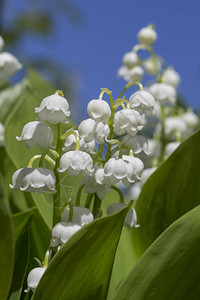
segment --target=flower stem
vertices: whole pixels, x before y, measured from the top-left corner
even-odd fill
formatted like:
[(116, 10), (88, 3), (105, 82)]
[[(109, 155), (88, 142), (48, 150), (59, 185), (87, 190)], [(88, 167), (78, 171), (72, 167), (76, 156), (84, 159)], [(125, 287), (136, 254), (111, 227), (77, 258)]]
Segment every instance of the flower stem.
[[(57, 192), (54, 194), (53, 203), (53, 228), (60, 220), (60, 182), (60, 176), (57, 170), (59, 166), (60, 157), (56, 159), (56, 164), (54, 169), (54, 173), (56, 178), (56, 188)], [(57, 126), (57, 140), (56, 151), (59, 155), (59, 157), (61, 156), (62, 144), (62, 130), (61, 123), (58, 123)]]
[(164, 159), (165, 151), (166, 144), (165, 133), (165, 110), (163, 105), (161, 105), (161, 148), (160, 163), (162, 163)]
[(88, 194), (86, 200), (85, 204), (85, 208), (88, 208), (88, 210), (91, 204), (92, 199), (94, 195), (95, 194)]
[(95, 195), (93, 208), (93, 212), (92, 212), (95, 219), (97, 215), (98, 215), (100, 207), (101, 207), (101, 203), (102, 201), (101, 200), (97, 195), (96, 193)]
[(119, 190), (116, 186), (111, 186), (112, 189), (116, 191), (119, 195), (120, 201), (122, 203), (124, 203), (124, 197), (121, 191), (120, 192), (120, 188)]
[(82, 191), (84, 187), (84, 185), (81, 185), (78, 190), (76, 200), (76, 206), (80, 206), (81, 194)]

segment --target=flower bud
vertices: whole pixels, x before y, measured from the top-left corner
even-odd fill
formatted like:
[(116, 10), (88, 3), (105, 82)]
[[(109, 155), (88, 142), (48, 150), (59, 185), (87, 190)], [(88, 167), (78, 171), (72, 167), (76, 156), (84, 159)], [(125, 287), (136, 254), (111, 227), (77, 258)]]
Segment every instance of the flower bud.
[(11, 76), (15, 74), (16, 72), (22, 68), (22, 66), (18, 59), (11, 54), (7, 52), (4, 52), (0, 53), (0, 79), (6, 79)]
[(127, 74), (125, 74), (124, 79), (128, 81), (132, 80), (141, 81), (143, 77), (144, 73), (144, 72), (143, 68), (139, 66), (136, 66), (132, 68), (127, 71)]
[(103, 100), (98, 99), (96, 100), (92, 100), (88, 103), (87, 110), (87, 111), (91, 118), (95, 120), (97, 122), (101, 122), (105, 123), (109, 118), (111, 114), (111, 110), (110, 107), (107, 102)]
[(43, 148), (47, 148), (51, 146), (53, 139), (53, 133), (51, 129), (44, 123), (37, 121), (32, 121), (34, 122), (30, 122), (25, 125), (22, 131), (21, 137), (16, 137), (18, 141), (24, 141), (27, 148), (30, 148), (34, 146), (35, 144), (36, 143), (38, 147)]
[(164, 104), (168, 102), (172, 104), (173, 106), (176, 102), (176, 91), (174, 87), (173, 86), (166, 83), (155, 83), (150, 86), (149, 85), (148, 92), (149, 92), (153, 95), (154, 99), (162, 104)]
[(180, 77), (178, 73), (172, 68), (171, 67), (166, 69), (165, 70), (162, 75), (162, 82), (169, 84), (175, 87), (176, 88), (177, 88), (180, 82)]
[(154, 43), (157, 38), (157, 34), (155, 30), (150, 26), (148, 26), (143, 28), (138, 32), (138, 33), (137, 37), (140, 43), (147, 45), (152, 45), (150, 44)]
[(133, 67), (139, 64), (140, 64), (140, 59), (137, 53), (135, 52), (129, 52), (124, 55), (122, 60), (124, 64), (126, 67), (131, 69)]
[(40, 105), (40, 106), (35, 108), (35, 112), (38, 113), (38, 119), (39, 121), (43, 121), (47, 120), (49, 123), (56, 124), (60, 122), (65, 123), (67, 123), (66, 118), (70, 116), (69, 105), (67, 99), (64, 98), (57, 94), (53, 94), (53, 95), (47, 97), (43, 99)]

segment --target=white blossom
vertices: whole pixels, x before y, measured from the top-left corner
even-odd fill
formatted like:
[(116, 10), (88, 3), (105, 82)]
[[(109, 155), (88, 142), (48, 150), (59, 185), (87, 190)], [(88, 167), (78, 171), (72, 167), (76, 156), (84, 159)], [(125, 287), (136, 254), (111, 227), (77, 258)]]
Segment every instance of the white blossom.
[(144, 71), (142, 67), (138, 66), (134, 66), (133, 68), (129, 69), (128, 70), (125, 76), (124, 75), (124, 79), (128, 81), (132, 80), (141, 81), (143, 77), (144, 73)]
[(33, 269), (32, 269), (30, 273), (28, 274), (27, 281), (27, 290), (26, 288), (25, 292), (29, 292), (31, 289), (33, 293), (36, 289), (46, 269), (46, 267), (38, 267)]
[(53, 133), (51, 129), (44, 123), (37, 121), (32, 121), (34, 122), (30, 122), (25, 125), (22, 131), (21, 137), (16, 137), (18, 141), (24, 141), (27, 148), (31, 148), (32, 147), (36, 144), (39, 146), (37, 147), (46, 148), (47, 148), (51, 146), (53, 139)]
[(145, 69), (146, 72), (153, 75), (160, 71), (162, 66), (161, 60), (158, 58), (155, 59), (155, 62), (151, 57), (147, 59), (143, 62), (143, 65)]
[(0, 36), (0, 51), (3, 49), (4, 45), (4, 38), (3, 40), (2, 36)]
[(176, 133), (181, 133), (179, 134), (184, 135), (187, 131), (187, 126), (184, 120), (179, 116), (175, 117), (167, 117), (165, 120), (165, 133), (167, 136), (176, 137)]
[(95, 141), (93, 140), (90, 142), (87, 143), (83, 140), (85, 139), (80, 139), (80, 150), (88, 153), (89, 154), (95, 154), (96, 150), (95, 145)]
[(180, 142), (171, 142), (167, 144), (165, 148), (165, 159), (166, 159), (177, 149), (180, 144)]
[(148, 92), (149, 92), (154, 96), (155, 100), (161, 103), (162, 104), (164, 104), (168, 102), (172, 104), (173, 106), (176, 102), (176, 92), (175, 88), (171, 85), (166, 83), (155, 83), (148, 87)]
[(132, 51), (133, 52), (129, 52), (124, 55), (122, 60), (124, 64), (127, 68), (131, 68), (139, 64), (140, 64), (140, 59), (137, 53)]
[(141, 174), (144, 168), (144, 165), (142, 161), (138, 158), (126, 155), (123, 155), (122, 158), (124, 161), (132, 164), (134, 172), (133, 171), (132, 177), (134, 181), (137, 181), (141, 179)]
[[(77, 206), (73, 207), (73, 217), (72, 222), (81, 226), (83, 226), (90, 223), (94, 220), (94, 216), (93, 215), (89, 209), (84, 207), (75, 207)], [(69, 215), (70, 211), (70, 209), (71, 208), (67, 207), (63, 210), (61, 217), (61, 221), (64, 222), (68, 222)]]
[(124, 109), (117, 112), (114, 117), (114, 131), (117, 135), (121, 135), (127, 133), (131, 135), (135, 135), (137, 132), (143, 128), (144, 121), (140, 114), (135, 110), (131, 109)]
[(175, 87), (176, 88), (177, 88), (180, 82), (180, 77), (178, 73), (171, 67), (170, 67), (166, 69), (165, 69), (162, 75), (162, 82), (169, 84)]
[(146, 45), (150, 45), (155, 42), (155, 41), (157, 38), (157, 34), (155, 30), (150, 26), (149, 26), (142, 28), (138, 33), (137, 37), (140, 42), (141, 43)]
[(141, 192), (142, 187), (140, 182), (137, 182), (132, 185), (131, 186), (129, 189), (129, 196), (136, 201), (138, 199)]
[(4, 146), (4, 135), (5, 129), (3, 124), (1, 122), (0, 125), (0, 146)]
[(68, 241), (81, 227), (80, 225), (70, 222), (59, 222), (53, 227), (52, 232), (52, 238), (50, 244), (51, 247), (55, 247), (59, 245), (61, 245)]
[(129, 99), (130, 105), (131, 108), (136, 110), (141, 114), (145, 114), (147, 117), (152, 115), (154, 109), (155, 103), (154, 97), (148, 92), (146, 91), (138, 91), (131, 95)]
[(12, 180), (12, 184), (10, 184), (10, 188), (15, 189), (15, 190), (20, 189), (21, 191), (30, 192), (44, 193), (45, 192), (57, 192), (55, 191), (55, 187), (56, 179), (54, 173), (50, 170), (39, 167), (37, 168), (22, 168), (16, 171), (13, 175)]
[[(132, 206), (126, 217), (124, 222), (124, 226), (129, 227), (134, 227), (136, 228), (140, 226), (140, 225), (137, 224), (137, 215), (135, 210)], [(107, 210), (107, 214), (110, 215), (115, 213), (119, 211), (125, 207), (126, 207), (126, 204), (120, 202), (118, 203), (112, 203), (112, 204), (108, 206)]]
[(89, 102), (87, 107), (87, 111), (91, 118), (97, 122), (101, 122), (105, 123), (109, 118), (111, 114), (111, 110), (110, 107), (106, 101), (98, 99), (94, 99)]
[(0, 54), (0, 79), (6, 79), (11, 76), (15, 74), (16, 72), (22, 68), (22, 64), (18, 61), (18, 59), (11, 54), (7, 52), (3, 52), (1, 53)]
[(149, 149), (148, 140), (143, 136), (138, 135), (134, 136), (132, 136), (127, 134), (127, 135), (124, 136), (121, 141), (122, 145), (126, 145), (127, 146), (131, 149), (132, 149), (135, 154), (137, 154), (143, 151), (145, 154), (149, 154)]
[(99, 122), (95, 124), (93, 131), (93, 135), (96, 142), (100, 144), (104, 142), (107, 138), (110, 132), (110, 130), (108, 124), (105, 124), (101, 122)]
[(199, 123), (199, 119), (197, 115), (193, 112), (192, 111), (188, 111), (182, 115), (182, 119), (185, 121), (187, 126), (189, 127), (193, 127), (193, 128), (197, 127), (197, 126)]
[(81, 138), (83, 138), (85, 142), (90, 142), (94, 139), (93, 132), (94, 131), (94, 127), (96, 123), (93, 119), (89, 118), (87, 119), (82, 121), (78, 127), (78, 131)]
[(58, 170), (59, 172), (63, 172), (67, 170), (70, 176), (76, 176), (80, 174), (83, 171), (89, 172), (89, 173), (93, 172), (93, 161), (90, 155), (89, 154), (82, 151), (70, 151), (63, 154), (60, 160), (60, 167)]
[(35, 108), (35, 112), (38, 113), (38, 119), (39, 121), (43, 121), (47, 120), (49, 123), (56, 124), (60, 122), (64, 123), (68, 122), (66, 120), (66, 118), (70, 116), (69, 105), (67, 99), (57, 94), (53, 94), (43, 99), (40, 105), (40, 106)]
[[(74, 151), (76, 147), (76, 139), (74, 134), (70, 134), (70, 135), (66, 137), (64, 144), (64, 147), (62, 149), (64, 152), (72, 150)], [(73, 131), (79, 135), (78, 130), (75, 130)]]

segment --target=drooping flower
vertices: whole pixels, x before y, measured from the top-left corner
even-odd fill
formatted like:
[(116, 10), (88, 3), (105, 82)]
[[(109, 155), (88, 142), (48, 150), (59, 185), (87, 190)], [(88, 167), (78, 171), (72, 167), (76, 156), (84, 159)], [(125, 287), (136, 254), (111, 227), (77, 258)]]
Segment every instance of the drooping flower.
[(124, 136), (121, 141), (122, 145), (125, 145), (129, 147), (129, 148), (133, 150), (133, 153), (137, 154), (143, 151), (145, 154), (149, 154), (149, 148), (148, 141), (144, 136), (138, 135), (132, 136), (127, 134), (127, 135)]
[[(140, 225), (137, 224), (137, 217), (135, 209), (132, 206), (126, 217), (124, 222), (124, 226), (129, 227), (134, 227), (136, 228), (140, 226)], [(118, 203), (112, 203), (112, 204), (108, 206), (107, 210), (107, 214), (110, 215), (115, 213), (119, 211), (125, 207), (127, 205), (125, 204), (120, 202)]]
[(135, 66), (140, 64), (140, 59), (137, 53), (132, 51), (133, 52), (128, 52), (124, 55), (122, 60), (124, 65), (128, 68), (130, 69)]
[(21, 137), (16, 137), (18, 141), (24, 141), (27, 148), (30, 148), (37, 144), (37, 146), (43, 148), (47, 148), (51, 146), (53, 139), (53, 133), (51, 129), (44, 123), (37, 121), (32, 121), (34, 122), (30, 122), (25, 125), (22, 131)]
[(12, 180), (12, 184), (10, 184), (10, 188), (15, 189), (15, 190), (20, 189), (21, 191), (42, 193), (49, 192), (55, 193), (55, 187), (56, 179), (54, 173), (50, 170), (39, 167), (37, 168), (22, 168), (16, 171), (13, 175)]
[(94, 127), (96, 123), (93, 119), (89, 118), (84, 120), (79, 124), (78, 129), (78, 131), (81, 138), (83, 138), (85, 142), (91, 142), (94, 138), (93, 134), (94, 128)]
[(156, 31), (151, 27), (153, 26), (149, 26), (142, 28), (138, 33), (137, 37), (138, 37), (139, 42), (146, 45), (150, 45), (155, 42), (156, 38), (157, 40), (157, 35)]
[(101, 122), (105, 123), (109, 118), (111, 114), (111, 110), (110, 107), (106, 101), (98, 99), (94, 100), (92, 100), (88, 103), (87, 110), (87, 111), (91, 118), (97, 122)]
[(155, 83), (148, 87), (148, 92), (149, 92), (153, 95), (155, 100), (162, 104), (164, 104), (168, 102), (172, 104), (173, 106), (176, 102), (176, 92), (175, 88), (171, 85), (166, 83)]
[(165, 159), (166, 159), (179, 147), (180, 143), (181, 142), (171, 142), (167, 144), (165, 148)]
[(82, 151), (70, 151), (63, 154), (60, 160), (60, 166), (58, 170), (61, 173), (67, 170), (70, 176), (74, 176), (78, 175), (83, 171), (89, 172), (89, 173), (93, 172), (93, 161), (90, 155), (89, 154)]
[(53, 94), (43, 99), (40, 105), (40, 106), (35, 108), (35, 112), (38, 113), (38, 120), (41, 121), (46, 121), (46, 119), (49, 123), (56, 124), (60, 122), (65, 123), (67, 123), (66, 118), (70, 116), (69, 105), (67, 99), (57, 94)]
[(96, 142), (100, 144), (104, 142), (107, 138), (110, 132), (110, 130), (108, 124), (105, 124), (101, 122), (99, 122), (95, 124), (93, 131), (93, 135)]
[[(94, 220), (94, 216), (93, 215), (89, 209), (84, 207), (78, 207), (74, 206), (73, 209), (73, 217), (72, 222), (81, 226), (83, 226), (90, 223)], [(69, 207), (66, 207), (62, 213), (61, 217), (61, 221), (64, 222), (68, 222), (69, 217), (70, 209)]]
[(133, 136), (140, 130), (143, 128), (144, 120), (141, 116), (136, 110), (130, 109), (124, 109), (117, 112), (114, 117), (114, 131), (117, 135), (121, 135), (127, 133)]
[(52, 238), (50, 244), (51, 247), (55, 247), (59, 245), (61, 245), (68, 241), (81, 227), (80, 225), (70, 222), (59, 222), (53, 227), (52, 232)]
[(146, 72), (152, 75), (156, 75), (158, 71), (160, 71), (162, 66), (162, 62), (160, 58), (156, 58), (154, 61), (151, 57), (147, 59), (143, 62), (143, 65), (145, 69)]
[(177, 88), (179, 84), (181, 79), (180, 78), (179, 74), (171, 67), (170, 67), (166, 69), (165, 69), (162, 75), (162, 82), (169, 84), (175, 87), (176, 88)]
[(25, 292), (29, 292), (31, 289), (33, 293), (36, 289), (39, 283), (39, 282), (44, 274), (44, 273), (46, 269), (46, 267), (38, 267), (33, 269), (32, 269), (30, 273), (28, 274), (27, 281), (27, 290), (26, 288)]
[(0, 79), (6, 79), (11, 76), (15, 74), (16, 72), (22, 68), (22, 64), (18, 61), (18, 59), (11, 54), (7, 52), (3, 52), (1, 53), (0, 54)]
[(154, 109), (155, 103), (154, 97), (148, 92), (146, 91), (138, 91), (131, 95), (129, 99), (130, 105), (131, 108), (136, 110), (141, 114), (145, 114), (147, 117), (152, 115)]

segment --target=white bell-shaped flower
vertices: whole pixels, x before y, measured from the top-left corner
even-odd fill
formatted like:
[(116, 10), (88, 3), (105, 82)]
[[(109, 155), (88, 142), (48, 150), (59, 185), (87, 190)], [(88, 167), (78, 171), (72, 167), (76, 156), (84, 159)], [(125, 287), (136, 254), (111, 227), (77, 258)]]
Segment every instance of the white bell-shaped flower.
[[(142, 161), (138, 158), (126, 155), (123, 155), (122, 158), (124, 161), (129, 163), (132, 164), (133, 168), (133, 173), (131, 175), (131, 180), (137, 181), (141, 179), (141, 174), (144, 168), (144, 165)], [(126, 184), (126, 185), (128, 185), (128, 181)], [(125, 184), (124, 182), (123, 183)]]
[(33, 269), (32, 269), (30, 273), (28, 274), (27, 281), (27, 290), (26, 288), (25, 292), (29, 292), (31, 289), (33, 293), (36, 289), (46, 269), (46, 267), (38, 267)]
[(154, 167), (150, 168), (148, 168), (144, 169), (141, 175), (141, 179), (140, 183), (142, 187), (143, 186), (151, 175), (155, 172), (156, 168)]
[(151, 57), (147, 59), (143, 62), (143, 65), (145, 69), (146, 72), (152, 75), (158, 74), (156, 73), (160, 71), (162, 66), (161, 59), (157, 58), (155, 59), (155, 63), (154, 61)]
[[(72, 222), (81, 226), (83, 226), (90, 223), (94, 220), (94, 216), (93, 215), (89, 209), (84, 207), (75, 207), (77, 206), (73, 207), (73, 217)], [(68, 222), (69, 217), (70, 209), (69, 207), (66, 207), (62, 213), (61, 217), (61, 221), (64, 222)]]
[(184, 120), (179, 116), (175, 117), (167, 117), (165, 120), (165, 132), (167, 136), (174, 135), (171, 137), (176, 137), (176, 134), (177, 132), (183, 135), (187, 132), (187, 126)]
[(131, 186), (129, 189), (128, 193), (129, 191), (129, 194), (130, 198), (134, 200), (135, 201), (138, 199), (142, 189), (141, 183), (139, 182), (137, 182), (132, 185)]
[[(65, 152), (68, 151), (72, 151), (70, 150), (74, 151), (76, 147), (76, 139), (74, 134), (70, 134), (70, 135), (66, 137), (64, 144), (64, 147), (61, 149)], [(79, 135), (78, 130), (75, 130), (73, 131)]]
[(164, 104), (168, 102), (172, 104), (173, 106), (176, 102), (176, 92), (175, 88), (171, 85), (166, 83), (155, 83), (148, 87), (148, 92), (150, 92), (154, 97), (154, 99), (162, 104)]
[(148, 92), (146, 91), (138, 91), (131, 95), (129, 99), (130, 105), (131, 108), (137, 110), (140, 114), (144, 114), (148, 117), (152, 115), (154, 109), (155, 103), (154, 97)]
[[(134, 227), (136, 228), (140, 226), (140, 225), (137, 224), (137, 215), (135, 210), (132, 206), (126, 217), (124, 222), (124, 226), (129, 227)], [(119, 211), (125, 207), (126, 207), (126, 204), (120, 202), (118, 203), (112, 203), (112, 204), (108, 206), (107, 211), (107, 215), (110, 215), (115, 213)]]
[(95, 145), (95, 140), (93, 140), (90, 142), (87, 143), (83, 140), (85, 139), (80, 139), (80, 150), (84, 152), (87, 152), (89, 154), (95, 154), (96, 150)]
[(125, 185), (129, 185), (129, 184), (134, 182), (136, 177), (135, 176), (135, 169), (133, 165), (128, 161), (121, 158), (120, 159), (116, 158), (110, 158), (106, 163), (104, 167), (105, 178), (106, 177), (113, 185), (121, 180)]
[(105, 124), (101, 122), (99, 122), (95, 124), (93, 131), (93, 135), (96, 142), (100, 144), (104, 142), (107, 138), (110, 132), (110, 130), (108, 124)]
[(23, 168), (16, 171), (13, 175), (12, 180), (12, 184), (10, 184), (10, 188), (15, 189), (20, 189), (21, 191), (30, 192), (35, 192), (40, 193), (49, 192), (56, 193), (55, 189), (56, 179), (54, 173), (50, 170), (39, 167), (37, 168)]
[(92, 100), (88, 103), (87, 110), (87, 111), (91, 118), (97, 122), (101, 122), (105, 123), (109, 118), (111, 114), (111, 110), (110, 107), (106, 101), (98, 99), (94, 100)]
[(78, 127), (78, 131), (81, 138), (83, 138), (85, 142), (90, 142), (94, 139), (93, 132), (94, 131), (94, 127), (96, 123), (93, 119), (89, 118), (87, 119), (82, 121)]
[(149, 154), (149, 150), (148, 141), (144, 136), (137, 135), (135, 136), (131, 136), (127, 134), (127, 135), (124, 136), (121, 141), (122, 145), (128, 146), (129, 148), (133, 150), (133, 153), (137, 154), (143, 151), (145, 154)]
[(51, 146), (53, 139), (53, 133), (51, 129), (44, 123), (37, 121), (32, 121), (34, 122), (30, 122), (25, 125), (22, 131), (21, 137), (16, 137), (18, 141), (24, 141), (27, 148), (31, 148), (32, 147), (36, 144), (39, 146), (37, 147), (46, 148), (47, 148)]
[(180, 76), (172, 67), (168, 67), (170, 68), (165, 69), (162, 75), (162, 82), (169, 84), (175, 87), (176, 88), (177, 88), (180, 82), (181, 81)]
[(165, 159), (166, 159), (179, 147), (180, 143), (181, 142), (171, 142), (167, 144), (165, 148)]
[(192, 127), (193, 128), (197, 127), (199, 123), (199, 119), (197, 115), (193, 112), (192, 111), (188, 111), (181, 116), (182, 118), (186, 123), (188, 127)]
[(53, 227), (52, 232), (52, 239), (50, 243), (50, 246), (53, 247), (64, 244), (66, 242), (80, 229), (81, 229), (81, 226), (77, 224), (70, 222), (59, 222)]
[(112, 183), (106, 176), (105, 178), (104, 169), (100, 167), (95, 165), (94, 168), (94, 172), (91, 174), (83, 174), (83, 175), (80, 182), (81, 185), (84, 184), (86, 193), (92, 194), (96, 193), (98, 197), (102, 200), (106, 194), (110, 192), (110, 188), (112, 184)]
[(4, 38), (3, 40), (2, 36), (0, 36), (0, 51), (3, 49), (4, 45)]
[(143, 128), (144, 120), (141, 116), (136, 110), (130, 109), (124, 109), (117, 112), (114, 117), (114, 131), (117, 135), (121, 135), (127, 133), (133, 136), (140, 130)]
[(124, 55), (122, 60), (124, 64), (126, 67), (131, 69), (133, 67), (139, 64), (140, 64), (140, 59), (137, 53), (132, 51), (133, 52), (129, 52)]
[(0, 146), (4, 146), (4, 135), (5, 129), (3, 124), (1, 122), (0, 125)]
[(152, 45), (150, 44), (154, 43), (157, 38), (157, 34), (155, 30), (151, 27), (153, 26), (148, 26), (143, 28), (138, 32), (137, 37), (140, 43), (147, 45)]
[(3, 52), (1, 53), (0, 54), (0, 79), (6, 79), (11, 76), (15, 74), (16, 72), (22, 68), (22, 64), (18, 61), (18, 59), (11, 54), (7, 52)]
[(53, 94), (43, 99), (40, 105), (40, 106), (35, 108), (35, 112), (38, 113), (38, 119), (39, 121), (43, 121), (47, 120), (49, 123), (56, 124), (60, 122), (64, 123), (68, 122), (66, 120), (66, 118), (70, 116), (69, 105), (67, 99), (57, 94)]
[(124, 77), (124, 79), (128, 81), (132, 80), (141, 81), (144, 75), (144, 71), (142, 67), (140, 66), (134, 66), (133, 68), (129, 69), (128, 70)]
[(89, 173), (93, 172), (93, 161), (90, 155), (89, 154), (82, 151), (70, 151), (63, 154), (60, 160), (60, 166), (58, 170), (61, 173), (67, 170), (70, 176), (75, 176), (79, 175), (82, 171), (89, 172)]

